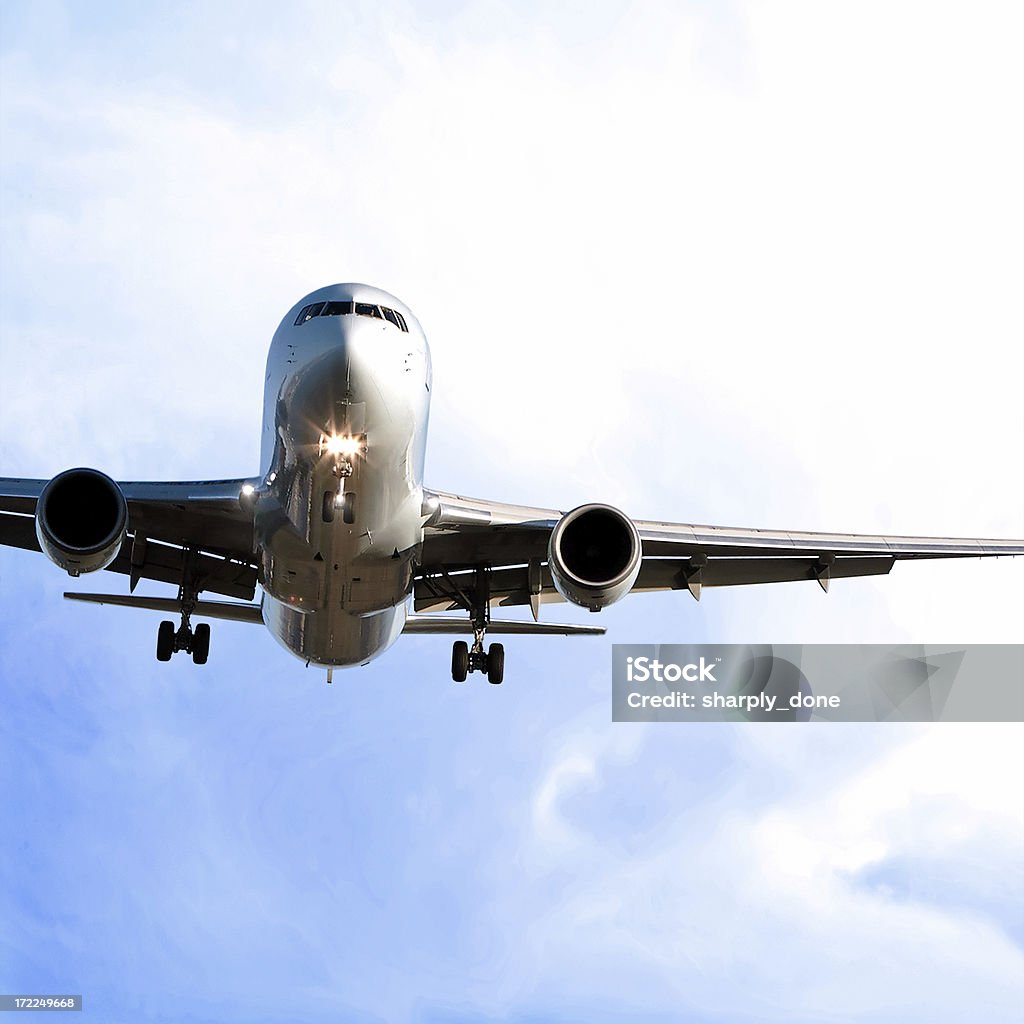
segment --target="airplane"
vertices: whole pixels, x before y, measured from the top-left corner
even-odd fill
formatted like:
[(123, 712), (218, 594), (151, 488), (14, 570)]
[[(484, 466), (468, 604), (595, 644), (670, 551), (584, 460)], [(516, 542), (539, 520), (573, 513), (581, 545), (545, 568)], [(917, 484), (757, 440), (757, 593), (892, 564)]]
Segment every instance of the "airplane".
[[(542, 605), (563, 600), (596, 613), (631, 593), (686, 590), (699, 601), (703, 588), (804, 580), (828, 590), (831, 579), (887, 574), (898, 560), (1023, 554), (1022, 540), (880, 536), (730, 528), (636, 520), (599, 501), (563, 511), (476, 499), (427, 488), (422, 481), (432, 383), (430, 351), (423, 331), (412, 311), (393, 295), (366, 284), (326, 286), (305, 296), (287, 312), (271, 341), (266, 370), (259, 474), (244, 479), (176, 482), (116, 482), (99, 470), (78, 466), (49, 479), (0, 478), (0, 544), (40, 551), (72, 577), (105, 569), (128, 577), (128, 594), (64, 593), (68, 599), (162, 611), (180, 619), (160, 622), (155, 652), (161, 662), (184, 650), (197, 665), (208, 661), (210, 624), (192, 625), (192, 617), (262, 623), (291, 654), (327, 670), (368, 664), (406, 634), (466, 634), (452, 646), (451, 676), (458, 683), (477, 671), (497, 685), (505, 677), (503, 644), (485, 642), (488, 634), (602, 635), (604, 628), (540, 621)], [(178, 586), (175, 599), (134, 595), (142, 578)], [(491, 609), (529, 605), (531, 619), (493, 619)]]

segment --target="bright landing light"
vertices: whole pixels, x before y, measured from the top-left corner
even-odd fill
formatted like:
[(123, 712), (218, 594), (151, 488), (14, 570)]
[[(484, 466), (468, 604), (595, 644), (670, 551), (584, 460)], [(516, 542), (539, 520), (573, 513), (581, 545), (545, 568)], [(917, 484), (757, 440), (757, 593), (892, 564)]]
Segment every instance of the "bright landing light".
[(359, 454), (361, 448), (361, 444), (358, 438), (339, 436), (332, 436), (327, 439), (326, 444), (326, 451), (333, 455), (350, 457)]

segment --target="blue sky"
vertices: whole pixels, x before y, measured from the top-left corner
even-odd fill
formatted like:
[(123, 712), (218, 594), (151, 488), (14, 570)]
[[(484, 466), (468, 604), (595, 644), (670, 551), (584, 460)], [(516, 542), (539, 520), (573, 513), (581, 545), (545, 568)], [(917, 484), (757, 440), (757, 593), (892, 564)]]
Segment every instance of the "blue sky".
[[(427, 482), (462, 493), (562, 507), (597, 498), (644, 518), (776, 527), (1001, 536), (1024, 536), (1022, 12), (1017, 5), (844, 5), (515, 4), (3, 4), (0, 25), (0, 473), (43, 477), (81, 463), (129, 480), (245, 476), (256, 466), (265, 349), (281, 316), (303, 294), (333, 280), (369, 280), (413, 307), (432, 344), (435, 380)], [(605, 612), (606, 640), (509, 640), (506, 685), (450, 684), (444, 638), (408, 638), (364, 671), (340, 673), (331, 689), (256, 628), (217, 623), (208, 666), (155, 663), (156, 615), (62, 603), (68, 581), (36, 554), (0, 553), (0, 990), (81, 991), (93, 1019), (109, 1021), (1010, 1020), (1023, 1001), (1024, 736), (1019, 726), (613, 727), (609, 720), (610, 642), (1022, 642), (1024, 567), (1011, 562), (898, 566), (889, 578), (837, 583), (826, 599), (813, 584), (633, 599)], [(81, 589), (121, 589), (118, 578), (82, 581)]]

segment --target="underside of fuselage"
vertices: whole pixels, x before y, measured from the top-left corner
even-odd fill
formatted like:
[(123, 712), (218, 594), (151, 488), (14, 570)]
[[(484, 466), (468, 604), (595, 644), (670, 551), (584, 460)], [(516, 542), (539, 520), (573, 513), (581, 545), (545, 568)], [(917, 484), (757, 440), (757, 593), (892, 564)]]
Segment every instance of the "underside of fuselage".
[(304, 298), (287, 314), (273, 338), (267, 364), (261, 467), (263, 479), (254, 500), (256, 544), (260, 556), (264, 622), (277, 639), (303, 661), (328, 666), (359, 665), (382, 653), (402, 632), (417, 550), (422, 538), (422, 477), (430, 392), (430, 352), (414, 315), (393, 296), (368, 286), (348, 284), (321, 289)]

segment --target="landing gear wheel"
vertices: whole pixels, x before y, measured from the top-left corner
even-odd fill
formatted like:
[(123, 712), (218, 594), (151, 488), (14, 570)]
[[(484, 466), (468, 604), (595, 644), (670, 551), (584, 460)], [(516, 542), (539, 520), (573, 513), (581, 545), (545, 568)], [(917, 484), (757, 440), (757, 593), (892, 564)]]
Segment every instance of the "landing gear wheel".
[(453, 644), (452, 657), (452, 677), (454, 681), (460, 683), (465, 681), (467, 677), (469, 669), (469, 653), (468, 644), (464, 641), (457, 641)]
[(488, 681), (493, 684), (499, 684), (503, 682), (504, 662), (504, 649), (502, 644), (498, 643), (490, 644), (487, 656), (487, 671)]
[(347, 525), (352, 525), (355, 521), (354, 506), (356, 497), (355, 492), (344, 492), (343, 517), (343, 522)]
[(198, 665), (205, 664), (208, 657), (210, 641), (210, 625), (205, 622), (196, 626), (193, 636), (191, 650), (193, 662)]
[(162, 662), (166, 662), (170, 660), (174, 651), (175, 630), (173, 622), (166, 620), (161, 622), (158, 631), (158, 635), (156, 655), (157, 659)]

